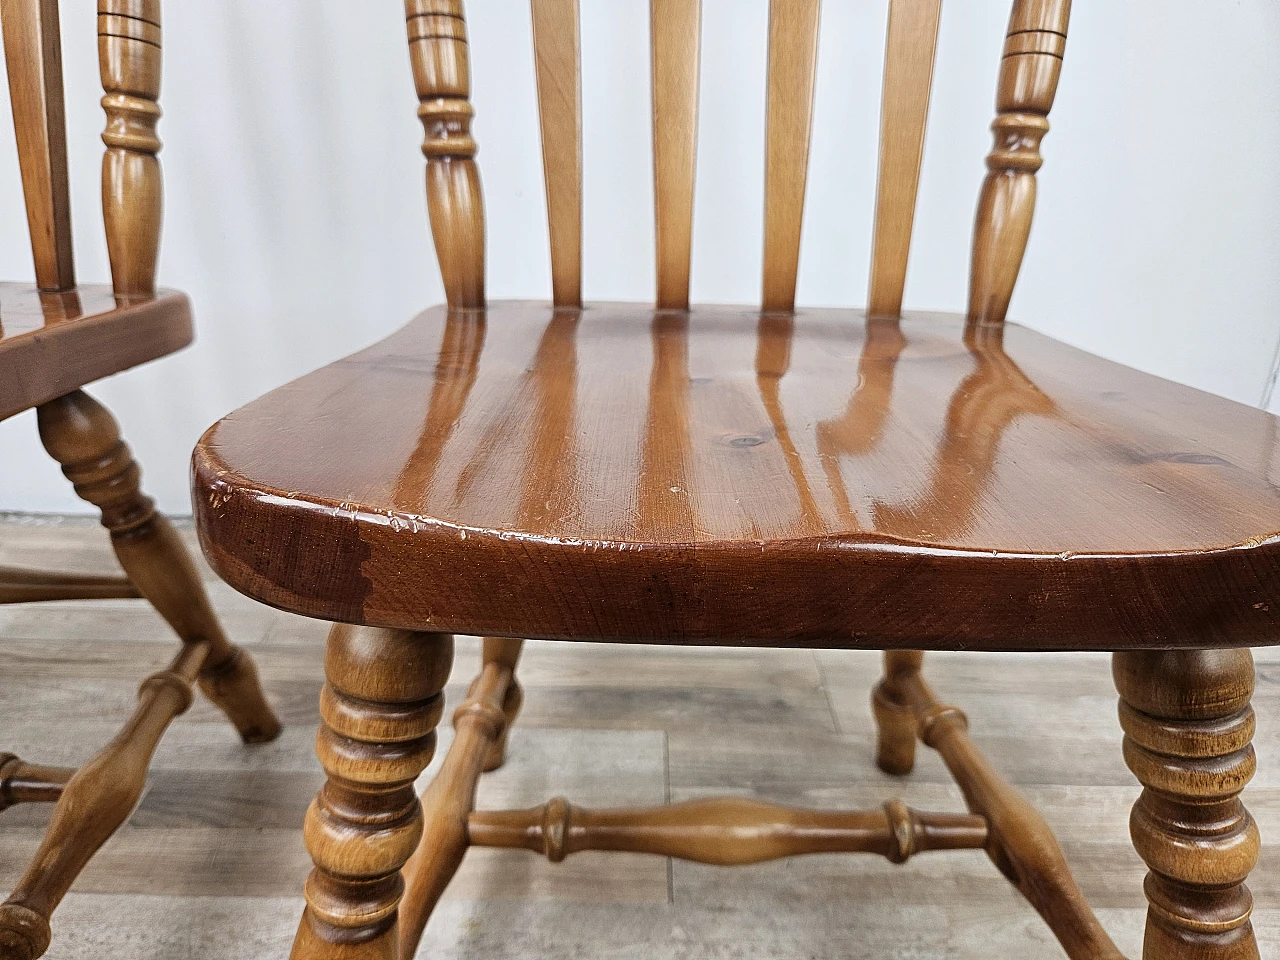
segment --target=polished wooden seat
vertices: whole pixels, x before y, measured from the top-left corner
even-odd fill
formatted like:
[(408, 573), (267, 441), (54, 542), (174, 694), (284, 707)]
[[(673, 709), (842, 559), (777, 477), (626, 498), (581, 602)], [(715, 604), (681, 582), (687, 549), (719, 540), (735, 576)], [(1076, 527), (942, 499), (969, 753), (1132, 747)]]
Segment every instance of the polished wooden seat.
[[(275, 391), (212, 427), (194, 453), (193, 492), (200, 538), (213, 564), (234, 586), (270, 603), (331, 620), (316, 750), (329, 778), (308, 810), (305, 837), (313, 862), (294, 960), (394, 960), (413, 956), (430, 914), (471, 846), (530, 849), (556, 861), (581, 850), (635, 851), (726, 865), (838, 850), (876, 853), (898, 863), (933, 850), (981, 848), (1042, 917), (1072, 960), (1122, 960), (1083, 896), (1048, 825), (981, 755), (962, 712), (940, 700), (922, 676), (923, 649), (1111, 649), (1126, 763), (1145, 788), (1130, 819), (1134, 846), (1149, 866), (1144, 960), (1258, 960), (1246, 879), (1259, 854), (1259, 831), (1239, 797), (1254, 770), (1251, 643), (1280, 643), (1276, 418), (1116, 365), (1004, 321), (1030, 232), (1040, 154), (1065, 50), (1070, 0), (1014, 0), (999, 71), (993, 144), (977, 205), (968, 309), (963, 317), (903, 314), (902, 305), (941, 0), (890, 0), (869, 302), (864, 311), (797, 309), (795, 299), (817, 55), (819, 0), (769, 2), (763, 280), (758, 309), (689, 304), (701, 17), (700, 0), (650, 0), (656, 283), (654, 305), (582, 304), (582, 86), (578, 0), (531, 0), (551, 256), (550, 304), (486, 302), (483, 204), (471, 121), (469, 48), (462, 0), (404, 0), (410, 57), (423, 127), (428, 209), (447, 301), (379, 344)], [(524, 697), (516, 675), (523, 638), (886, 648), (884, 674), (871, 696), (881, 770), (908, 775), (919, 741), (940, 753), (969, 811), (917, 813), (895, 799), (872, 811), (801, 810), (740, 798), (709, 798), (649, 809), (584, 810), (559, 797), (527, 810), (475, 811), (478, 779), (501, 764)], [(482, 669), (453, 715), (455, 736), (420, 801), (413, 785), (433, 757), (455, 632), (485, 635)]]
[(390, 338), (252, 402), (209, 430), (195, 459), (196, 505), (206, 553), (224, 578), (249, 595), (309, 616), (406, 629), (572, 639), (854, 647), (1118, 648), (1128, 645), (1247, 644), (1277, 632), (1271, 602), (1280, 587), (1280, 467), (1274, 460), (1274, 419), (1265, 413), (1108, 362), (1020, 326), (966, 337), (964, 317), (932, 314), (869, 322), (862, 311), (800, 309), (786, 316), (723, 306), (665, 314), (642, 305), (605, 303), (558, 311), (543, 303), (491, 302), (482, 314), (429, 310)]
[(191, 305), (184, 293), (162, 289), (153, 296), (117, 298), (110, 285), (83, 285), (62, 291), (43, 291), (31, 284), (0, 283), (0, 420), (45, 403), (95, 381), (178, 351), (193, 341)]

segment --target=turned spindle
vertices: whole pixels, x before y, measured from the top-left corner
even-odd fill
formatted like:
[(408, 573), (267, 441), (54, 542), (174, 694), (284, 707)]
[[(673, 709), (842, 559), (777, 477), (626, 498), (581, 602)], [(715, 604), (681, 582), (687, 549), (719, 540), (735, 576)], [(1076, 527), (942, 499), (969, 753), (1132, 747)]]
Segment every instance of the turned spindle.
[(494, 748), (502, 741), (514, 715), (508, 712), (510, 689), (515, 685), (513, 670), (518, 647), (506, 658), (489, 649), (486, 637), (485, 663), (479, 675), (472, 681), (466, 698), (453, 713), (454, 739), (438, 773), (421, 798), (425, 826), (422, 839), (404, 870), (406, 892), (401, 919), (400, 941), (401, 957), (413, 956), (427, 922), (441, 895), (461, 864), (469, 844), (468, 816), (474, 808), (477, 784), (484, 770), (491, 769)]
[(1135, 848), (1150, 869), (1144, 885), (1149, 905), (1143, 955), (1146, 960), (1258, 960), (1259, 953), (1250, 919), (1253, 901), (1245, 880), (1258, 859), (1260, 843), (1258, 827), (1238, 796), (1255, 772), (1256, 761), (1251, 743), (1256, 723), (1250, 703), (1254, 681), (1253, 659), (1248, 649), (1228, 650), (1130, 651), (1113, 655), (1113, 674), (1119, 694), (1125, 761), (1144, 788), (1131, 814), (1130, 831)]
[(417, 847), (423, 831), (423, 816), (413, 783), (435, 754), (437, 726), (443, 710), (443, 689), (452, 666), (453, 640), (451, 635), (337, 625), (330, 632), (325, 662), (326, 682), (321, 698), (321, 724), (315, 746), (328, 780), (307, 811), (303, 837), (315, 865), (305, 887), (307, 905), (291, 954), (297, 960), (336, 956), (397, 960), (398, 953), (398, 909), (405, 886), (399, 871)]
[(1036, 198), (1036, 173), (1043, 164), (1039, 146), (1049, 127), (1048, 116), (1055, 97), (1064, 52), (1071, 0), (1015, 0), (1009, 23), (1000, 70), (996, 103), (997, 116), (992, 125), (994, 145), (985, 162), (988, 168), (978, 203), (972, 252), (968, 320), (975, 324), (998, 324), (1004, 321), (1028, 240)]
[(161, 172), (157, 154), (162, 145), (156, 131), (161, 112), (158, 102), (161, 77), (161, 0), (98, 0), (98, 44), (100, 72), (104, 93), (101, 103), (108, 119), (102, 137), (106, 149), (102, 169), (102, 201), (113, 286), (118, 297), (144, 297), (154, 295), (163, 205)]
[(427, 160), (426, 187), (431, 226), (448, 304), (452, 308), (479, 308), (484, 306), (484, 263), (485, 227), (479, 174), (474, 158), (478, 148), (471, 134), (470, 68), (463, 0), (405, 0), (410, 59), (419, 102), (418, 115), (425, 129), (422, 150)]
[(141, 797), (151, 756), (172, 719), (189, 709), (193, 696), (191, 685), (209, 651), (208, 643), (185, 644), (168, 668), (145, 679), (140, 687), (138, 704), (131, 719), (109, 743), (67, 781), (55, 806), (51, 820), (37, 852), (7, 901), (0, 905), (0, 956), (7, 960), (35, 960), (47, 950), (51, 939), (50, 917), (90, 858), (126, 820)]
[(649, 853), (722, 866), (753, 864), (790, 856), (831, 852), (876, 853), (897, 864), (925, 851), (982, 848), (988, 838), (985, 819), (976, 815), (927, 813), (913, 810), (897, 799), (889, 801), (879, 811), (828, 811), (788, 807), (742, 798), (709, 798), (653, 808), (591, 810), (573, 806), (561, 797), (540, 806), (523, 810), (473, 812), (467, 823), (472, 845), (529, 849), (559, 863), (569, 854), (587, 850)]
[(38, 407), (37, 420), (40, 436), (47, 451), (60, 465), (79, 497), (100, 509), (102, 525), (108, 529), (117, 558), (137, 590), (153, 605), (186, 644), (203, 643), (209, 646), (199, 676), (201, 691), (230, 718), (246, 743), (269, 741), (280, 733), (280, 724), (264, 698), (252, 659), (228, 640), (215, 615), (197, 571), (176, 530), (140, 488), (141, 472), (109, 411), (83, 391), (78, 390)]
[(57, 802), (67, 782), (76, 772), (73, 768), (53, 767), (28, 763), (11, 753), (0, 753), (0, 811), (19, 803), (42, 802)]
[(914, 768), (917, 737), (917, 726), (914, 712), (906, 702), (903, 684), (906, 675), (920, 673), (924, 653), (917, 651), (885, 651), (884, 656), (884, 677), (872, 692), (872, 710), (877, 732), (877, 747), (876, 764), (887, 773), (904, 776)]

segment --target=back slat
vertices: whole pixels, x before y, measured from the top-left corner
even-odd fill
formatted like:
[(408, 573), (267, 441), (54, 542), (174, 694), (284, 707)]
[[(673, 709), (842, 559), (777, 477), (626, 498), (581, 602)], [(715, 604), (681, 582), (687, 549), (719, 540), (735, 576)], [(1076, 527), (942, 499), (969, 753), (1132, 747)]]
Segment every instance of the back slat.
[(762, 309), (771, 312), (790, 312), (794, 307), (800, 240), (810, 144), (820, 0), (770, 0), (767, 111), (763, 280)]
[(891, 0), (887, 34), (882, 107), (878, 182), (868, 314), (877, 317), (900, 317), (911, 238), (935, 55), (941, 0)]
[(660, 309), (688, 309), (696, 148), (701, 0), (651, 0), (651, 39), (657, 276), (656, 306)]
[(550, 241), (554, 304), (559, 307), (581, 306), (582, 152), (581, 127), (581, 80), (578, 0), (532, 0), (533, 32)]
[(0, 0), (0, 14), (16, 140), (38, 287), (46, 291), (66, 290), (75, 287), (67, 165), (63, 90), (57, 0)]

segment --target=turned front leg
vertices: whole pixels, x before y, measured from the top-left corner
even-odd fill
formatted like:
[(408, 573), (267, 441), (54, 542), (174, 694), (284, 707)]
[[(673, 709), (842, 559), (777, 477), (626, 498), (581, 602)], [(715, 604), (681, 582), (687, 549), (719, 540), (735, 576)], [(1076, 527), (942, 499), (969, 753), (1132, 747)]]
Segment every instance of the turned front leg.
[(40, 436), (48, 453), (59, 462), (78, 495), (101, 510), (101, 522), (109, 531), (116, 556), (135, 587), (153, 605), (186, 644), (205, 643), (209, 647), (198, 679), (202, 692), (229, 717), (246, 743), (269, 741), (280, 733), (280, 724), (262, 694), (256, 667), (249, 655), (229, 641), (218, 622), (195, 567), (177, 532), (140, 488), (141, 472), (110, 413), (89, 395), (78, 390), (40, 406), (37, 411)]
[(1113, 656), (1113, 673), (1119, 695), (1125, 762), (1145, 787), (1131, 814), (1130, 827), (1134, 846), (1150, 868), (1144, 885), (1149, 905), (1143, 953), (1145, 960), (1258, 960), (1259, 954), (1250, 919), (1253, 898), (1244, 882), (1257, 861), (1260, 843), (1257, 826), (1238, 796), (1256, 770), (1252, 739), (1255, 723), (1250, 701), (1254, 682), (1253, 660), (1249, 650), (1124, 651)]
[(306, 884), (307, 906), (292, 949), (295, 960), (334, 958), (346, 960), (396, 960), (398, 956), (398, 911), (404, 888), (400, 869), (416, 848), (423, 831), (423, 816), (413, 783), (435, 754), (436, 728), (443, 710), (443, 689), (452, 666), (453, 642), (451, 635), (335, 625), (330, 634), (326, 658), (326, 683), (321, 696), (322, 725), (317, 736), (317, 753), (329, 778), (307, 812), (304, 837), (315, 866)]
[(914, 766), (918, 727), (914, 711), (908, 702), (905, 686), (908, 680), (919, 676), (923, 657), (922, 651), (884, 651), (884, 676), (872, 693), (872, 710), (877, 732), (877, 765), (888, 774), (903, 775), (910, 773)]

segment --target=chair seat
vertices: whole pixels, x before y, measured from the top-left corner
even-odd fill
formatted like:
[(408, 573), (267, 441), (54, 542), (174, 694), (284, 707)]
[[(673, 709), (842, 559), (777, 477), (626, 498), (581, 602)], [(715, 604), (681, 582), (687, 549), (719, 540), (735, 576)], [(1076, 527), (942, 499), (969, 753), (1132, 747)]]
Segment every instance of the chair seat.
[(899, 325), (849, 310), (799, 310), (793, 318), (727, 306), (672, 313), (632, 304), (593, 304), (580, 311), (554, 311), (546, 304), (502, 301), (477, 314), (431, 309), (379, 344), (273, 391), (210, 428), (194, 453), (194, 501), (199, 532), (210, 562), (236, 588), (269, 604), (324, 619), (421, 630), (562, 639), (866, 648), (1105, 649), (1263, 644), (1280, 640), (1280, 495), (1272, 415), (1095, 357), (1020, 326), (968, 334), (958, 315), (910, 315)]
[(117, 301), (110, 285), (89, 285), (58, 293), (42, 293), (32, 284), (0, 283), (0, 420), (56, 398), (95, 381), (174, 352), (190, 344), (194, 336), (188, 297), (175, 291), (161, 290), (154, 298)]

